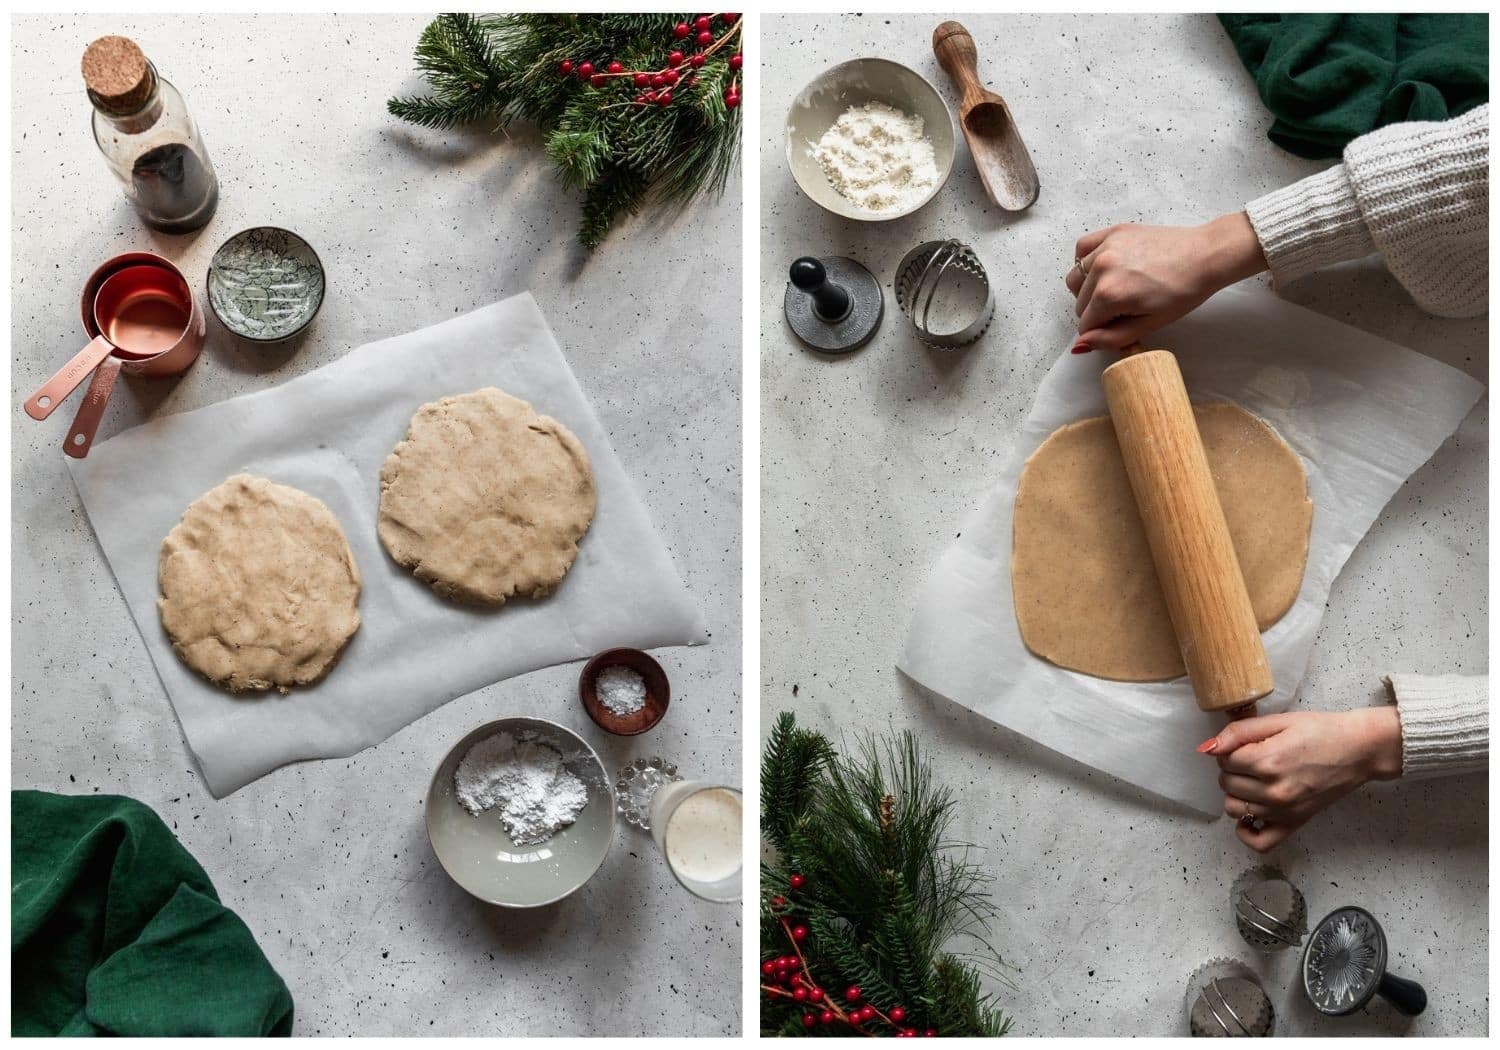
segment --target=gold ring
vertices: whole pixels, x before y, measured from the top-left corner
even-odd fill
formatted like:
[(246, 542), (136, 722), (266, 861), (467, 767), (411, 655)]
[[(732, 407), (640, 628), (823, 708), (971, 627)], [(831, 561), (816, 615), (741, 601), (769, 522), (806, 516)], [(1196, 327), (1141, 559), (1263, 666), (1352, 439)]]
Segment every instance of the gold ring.
[(1088, 271), (1084, 265), (1084, 257), (1076, 257), (1074, 263), (1075, 266), (1079, 271), (1081, 275), (1087, 277)]

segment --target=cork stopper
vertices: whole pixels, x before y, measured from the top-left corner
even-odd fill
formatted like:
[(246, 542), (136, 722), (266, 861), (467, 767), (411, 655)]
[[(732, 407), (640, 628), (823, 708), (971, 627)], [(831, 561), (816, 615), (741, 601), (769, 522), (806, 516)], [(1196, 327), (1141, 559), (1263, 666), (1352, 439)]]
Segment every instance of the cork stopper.
[(89, 45), (83, 54), (81, 68), (90, 99), (100, 109), (117, 117), (137, 112), (148, 102), (154, 85), (154, 76), (145, 55), (134, 41), (121, 36), (110, 35), (99, 38)]

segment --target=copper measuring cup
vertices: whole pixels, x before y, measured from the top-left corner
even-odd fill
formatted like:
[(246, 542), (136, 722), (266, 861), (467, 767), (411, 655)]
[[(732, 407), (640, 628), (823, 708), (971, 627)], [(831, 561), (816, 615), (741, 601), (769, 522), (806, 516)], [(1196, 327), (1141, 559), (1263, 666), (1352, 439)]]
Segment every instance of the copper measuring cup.
[(84, 286), (81, 305), (84, 330), (93, 340), (25, 403), (25, 411), (35, 419), (45, 419), (91, 370), (94, 374), (63, 447), (68, 456), (86, 457), (120, 370), (149, 377), (182, 374), (199, 356), (206, 333), (206, 319), (183, 274), (171, 262), (148, 252), (131, 252), (114, 257), (94, 272)]

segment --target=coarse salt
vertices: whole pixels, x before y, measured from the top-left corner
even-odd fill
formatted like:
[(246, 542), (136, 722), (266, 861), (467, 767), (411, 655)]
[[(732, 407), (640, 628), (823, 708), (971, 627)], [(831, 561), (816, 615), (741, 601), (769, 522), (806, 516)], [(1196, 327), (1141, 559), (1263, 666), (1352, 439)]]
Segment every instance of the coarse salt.
[(614, 714), (622, 716), (637, 713), (645, 705), (646, 689), (643, 677), (632, 668), (621, 666), (611, 666), (600, 672), (595, 681), (595, 691), (601, 703)]

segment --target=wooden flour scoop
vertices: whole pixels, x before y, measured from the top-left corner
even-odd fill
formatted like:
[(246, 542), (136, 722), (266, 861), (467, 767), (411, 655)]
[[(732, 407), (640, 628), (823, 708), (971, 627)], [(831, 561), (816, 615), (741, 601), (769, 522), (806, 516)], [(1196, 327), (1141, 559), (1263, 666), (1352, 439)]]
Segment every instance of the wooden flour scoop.
[(1172, 352), (1136, 346), (1102, 372), (1101, 380), (1115, 431), (1186, 668), (1200, 709), (1225, 712), (1231, 719), (1254, 716), (1256, 702), (1274, 689), (1272, 673), (1180, 370)]
[(977, 72), (977, 54), (974, 42), (968, 31), (957, 21), (945, 21), (933, 33), (933, 49), (941, 65), (961, 91), (960, 120), (965, 137), (988, 196), (1000, 207), (1009, 211), (1021, 211), (1031, 206), (1039, 196), (1039, 181), (1035, 168), (1005, 101), (997, 94), (983, 87)]

